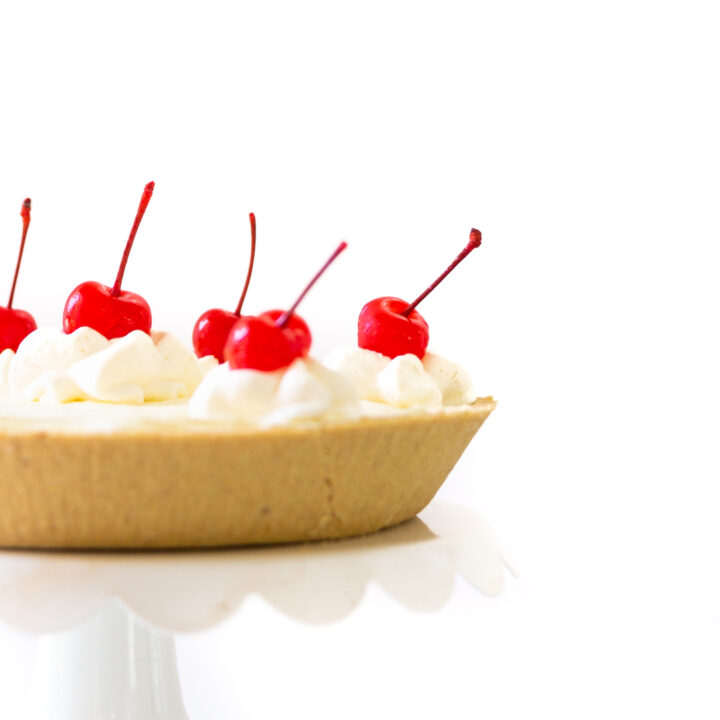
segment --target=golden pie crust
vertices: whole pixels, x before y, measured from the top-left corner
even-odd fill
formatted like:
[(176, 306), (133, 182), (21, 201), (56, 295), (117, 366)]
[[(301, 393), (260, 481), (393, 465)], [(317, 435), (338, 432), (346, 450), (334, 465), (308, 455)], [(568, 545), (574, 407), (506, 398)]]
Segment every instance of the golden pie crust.
[(428, 504), (496, 403), (485, 397), (471, 405), (431, 414), (415, 414), (261, 430), (198, 423), (175, 427), (129, 430), (106, 433), (75, 433), (60, 430), (0, 429), (0, 546), (22, 548), (187, 548), (309, 541), (370, 533), (413, 517)]

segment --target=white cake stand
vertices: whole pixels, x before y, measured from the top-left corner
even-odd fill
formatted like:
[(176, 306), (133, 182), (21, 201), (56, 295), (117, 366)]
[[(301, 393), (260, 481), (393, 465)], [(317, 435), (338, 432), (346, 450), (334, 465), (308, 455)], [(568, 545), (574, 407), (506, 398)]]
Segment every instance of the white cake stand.
[(172, 634), (211, 628), (236, 612), (248, 595), (257, 594), (290, 616), (309, 623), (333, 622), (350, 614), (361, 601), (368, 583), (374, 582), (399, 603), (411, 609), (429, 612), (441, 608), (450, 598), (456, 576), (462, 576), (481, 593), (493, 597), (502, 591), (507, 563), (485, 523), (477, 513), (455, 505), (433, 503), (417, 518), (391, 529), (366, 537), (324, 543), (216, 551), (154, 553), (49, 553), (0, 551), (0, 620), (16, 628), (41, 635), (36, 673), (38, 720), (188, 720), (182, 701)]

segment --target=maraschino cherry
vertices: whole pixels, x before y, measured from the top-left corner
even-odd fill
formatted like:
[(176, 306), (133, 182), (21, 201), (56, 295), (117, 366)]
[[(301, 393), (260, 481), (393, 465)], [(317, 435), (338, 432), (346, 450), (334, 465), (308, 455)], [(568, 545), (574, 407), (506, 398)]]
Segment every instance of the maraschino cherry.
[(201, 315), (195, 324), (192, 337), (195, 352), (198, 357), (213, 355), (221, 364), (224, 360), (224, 348), (231, 329), (240, 316), (243, 305), (248, 289), (253, 269), (256, 244), (256, 223), (254, 214), (250, 212), (249, 216), (251, 228), (251, 252), (244, 287), (238, 304), (234, 312), (216, 308), (207, 311)]
[(139, 226), (154, 191), (154, 182), (150, 182), (145, 187), (131, 231), (123, 255), (114, 286), (110, 287), (94, 281), (83, 282), (72, 291), (66, 302), (63, 317), (63, 328), (67, 335), (84, 326), (92, 328), (109, 339), (122, 337), (134, 330), (140, 330), (149, 334), (152, 321), (151, 310), (146, 300), (139, 295), (129, 291), (122, 290), (121, 285), (129, 255)]
[(256, 316), (244, 316), (237, 320), (231, 330), (224, 349), (224, 357), (232, 369), (251, 369), (265, 371), (279, 370), (291, 364), (295, 359), (308, 356), (312, 340), (310, 329), (302, 318), (296, 314), (296, 309), (309, 291), (321, 276), (335, 260), (347, 248), (347, 243), (342, 242), (306, 287), (289, 310), (271, 310)]
[(0, 306), (0, 353), (6, 349), (16, 351), (23, 339), (37, 328), (35, 320), (30, 313), (12, 307), (20, 267), (23, 255), (25, 243), (30, 221), (31, 199), (25, 198), (20, 214), (23, 220), (23, 227), (19, 252), (7, 307)]
[(413, 354), (422, 359), (426, 351), (429, 339), (429, 327), (425, 320), (415, 308), (428, 294), (433, 291), (462, 260), (473, 250), (481, 245), (481, 232), (473, 228), (470, 233), (470, 240), (463, 250), (440, 276), (410, 304), (396, 297), (381, 297), (368, 302), (360, 312), (358, 323), (358, 344), (360, 348), (376, 351), (391, 358), (405, 354)]

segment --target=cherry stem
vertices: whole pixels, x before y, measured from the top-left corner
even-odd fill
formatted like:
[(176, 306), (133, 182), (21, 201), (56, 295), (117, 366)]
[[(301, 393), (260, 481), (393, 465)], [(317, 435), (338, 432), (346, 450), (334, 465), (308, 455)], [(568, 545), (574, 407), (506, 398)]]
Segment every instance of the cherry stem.
[(472, 228), (470, 234), (470, 240), (464, 249), (438, 278), (422, 293), (400, 314), (408, 318), (410, 314), (422, 300), (434, 290), (450, 273), (459, 264), (463, 261), (472, 250), (480, 247), (482, 236), (479, 230)]
[(347, 243), (343, 240), (321, 268), (312, 279), (302, 292), (290, 309), (284, 312), (275, 322), (276, 327), (282, 328), (286, 326), (292, 316), (303, 299), (318, 280), (336, 259), (347, 247)]
[(252, 274), (254, 262), (256, 245), (256, 222), (254, 213), (250, 213), (249, 216), (251, 228), (251, 248), (250, 259), (247, 271), (245, 283), (242, 293), (235, 312), (236, 316), (240, 317), (241, 310), (248, 290)]
[(20, 214), (23, 220), (23, 227), (20, 247), (13, 280), (8, 302), (7, 308), (11, 310), (13, 301), (20, 267), (22, 259), (28, 230), (31, 218), (31, 198), (26, 198), (23, 203)]
[(155, 182), (149, 182), (145, 187), (139, 205), (138, 209), (123, 255), (115, 282), (110, 294), (115, 297), (119, 297), (121, 290), (121, 286), (126, 266), (133, 243), (140, 224), (153, 193)]

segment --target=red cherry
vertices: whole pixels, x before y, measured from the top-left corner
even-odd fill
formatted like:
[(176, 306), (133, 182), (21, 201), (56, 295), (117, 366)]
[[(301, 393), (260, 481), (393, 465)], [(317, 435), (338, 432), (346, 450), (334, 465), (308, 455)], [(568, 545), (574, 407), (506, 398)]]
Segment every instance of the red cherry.
[(37, 329), (37, 325), (32, 315), (26, 311), (4, 307), (0, 307), (0, 352), (9, 349), (15, 352), (22, 341), (32, 332)]
[(63, 329), (68, 335), (83, 326), (91, 327), (109, 339), (123, 337), (133, 330), (141, 330), (149, 334), (152, 322), (151, 310), (147, 302), (138, 294), (128, 291), (121, 291), (117, 296), (112, 294), (112, 288), (95, 281), (87, 281), (77, 286), (71, 293), (66, 302), (63, 320)]
[(358, 322), (358, 343), (360, 347), (378, 352), (391, 358), (408, 353), (416, 354), (418, 358), (422, 358), (426, 351), (429, 339), (429, 331), (428, 324), (419, 312), (413, 310), (407, 318), (402, 313), (408, 306), (407, 302), (395, 297), (380, 297), (369, 302), (362, 308)]
[(233, 326), (224, 349), (224, 357), (232, 369), (252, 369), (266, 371), (274, 371), (288, 366), (297, 358), (306, 356), (309, 352), (312, 340), (310, 330), (304, 320), (295, 314), (295, 310), (307, 293), (331, 264), (347, 247), (346, 243), (342, 242), (305, 288), (288, 311), (275, 310), (267, 311), (256, 317), (248, 316), (240, 318)]
[(198, 357), (213, 355), (221, 364), (224, 359), (224, 348), (231, 330), (239, 318), (251, 278), (254, 262), (256, 242), (256, 223), (254, 213), (249, 214), (251, 229), (251, 253), (244, 287), (235, 312), (215, 308), (207, 311), (200, 316), (195, 324), (192, 337), (194, 350)]
[(7, 307), (0, 306), (0, 352), (6, 349), (16, 351), (19, 345), (26, 336), (37, 328), (35, 320), (31, 314), (25, 311), (12, 308), (13, 301), (27, 234), (30, 222), (31, 199), (25, 198), (20, 214), (23, 219), (23, 227), (19, 252)]
[(225, 357), (233, 369), (251, 369), (267, 371), (274, 371), (288, 366), (299, 356), (296, 333), (279, 327), (268, 317), (244, 316), (237, 320), (230, 333), (225, 348)]
[(429, 328), (427, 322), (415, 309), (418, 304), (439, 285), (456, 266), (473, 250), (481, 245), (481, 232), (473, 228), (470, 233), (470, 240), (463, 250), (440, 276), (410, 304), (396, 297), (381, 297), (368, 302), (361, 310), (358, 322), (358, 344), (360, 348), (376, 351), (392, 358), (405, 354), (413, 354), (422, 359), (426, 351), (429, 339)]
[(138, 294), (122, 290), (121, 285), (129, 255), (139, 226), (154, 191), (154, 182), (150, 182), (145, 187), (123, 255), (114, 286), (111, 288), (94, 281), (88, 281), (80, 284), (70, 294), (66, 302), (63, 315), (63, 329), (68, 335), (83, 326), (93, 328), (108, 339), (122, 337), (134, 330), (140, 330), (149, 334), (151, 329), (152, 319), (151, 311), (147, 301)]
[[(296, 348), (298, 356), (306, 356), (309, 352), (312, 342), (312, 335), (309, 327), (305, 321), (298, 315), (293, 313), (286, 322), (284, 329), (289, 335), (293, 337), (293, 343)], [(276, 309), (260, 313), (259, 318), (268, 318), (274, 325), (286, 312), (282, 310)]]
[(197, 357), (214, 356), (219, 362), (223, 362), (223, 350), (231, 329), (239, 318), (232, 312), (217, 308), (213, 308), (203, 313), (196, 322), (192, 334), (192, 340), (195, 353)]

